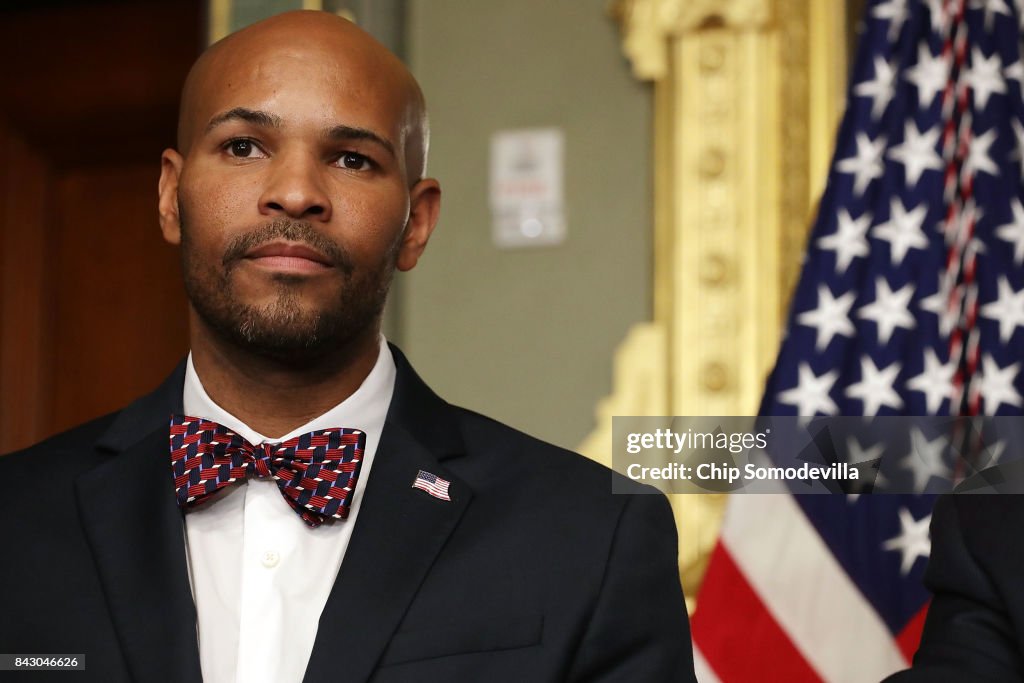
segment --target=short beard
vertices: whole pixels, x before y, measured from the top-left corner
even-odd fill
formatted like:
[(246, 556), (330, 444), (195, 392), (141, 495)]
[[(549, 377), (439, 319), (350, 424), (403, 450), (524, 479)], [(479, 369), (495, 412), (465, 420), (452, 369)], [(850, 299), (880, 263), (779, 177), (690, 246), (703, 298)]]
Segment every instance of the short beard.
[[(236, 238), (229, 243), (219, 262), (208, 263), (199, 258), (181, 206), (181, 253), (185, 288), (193, 308), (206, 325), (217, 335), (245, 351), (292, 366), (309, 364), (351, 345), (354, 340), (378, 327), (395, 268), (398, 240), (377, 267), (359, 269), (343, 247), (318, 233), (309, 222), (284, 218), (278, 218)], [(305, 278), (286, 274), (276, 274), (277, 295), (271, 303), (260, 305), (245, 304), (237, 299), (232, 274), (247, 252), (259, 245), (278, 238), (305, 244), (326, 255), (343, 276), (344, 283), (339, 289), (333, 304), (320, 310), (310, 310), (303, 307), (296, 291)]]

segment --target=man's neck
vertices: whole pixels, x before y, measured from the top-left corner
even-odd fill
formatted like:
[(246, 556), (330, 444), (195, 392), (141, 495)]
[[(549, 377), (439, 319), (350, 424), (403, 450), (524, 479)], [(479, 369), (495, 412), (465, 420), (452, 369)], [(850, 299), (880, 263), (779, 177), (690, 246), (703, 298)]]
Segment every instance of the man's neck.
[(269, 438), (278, 438), (333, 408), (354, 393), (373, 369), (379, 354), (379, 332), (375, 329), (354, 339), (344, 348), (326, 355), (315, 363), (299, 367), (252, 353), (211, 336), (192, 332), (192, 362), (207, 394), (215, 403), (255, 431)]

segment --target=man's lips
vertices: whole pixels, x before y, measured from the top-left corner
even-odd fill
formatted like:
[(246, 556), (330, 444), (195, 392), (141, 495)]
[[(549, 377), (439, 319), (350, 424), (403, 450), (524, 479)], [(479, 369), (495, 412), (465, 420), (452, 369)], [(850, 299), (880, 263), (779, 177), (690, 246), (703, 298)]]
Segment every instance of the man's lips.
[(330, 259), (320, 252), (304, 244), (276, 242), (261, 245), (246, 252), (244, 259), (256, 265), (274, 270), (306, 273), (320, 272), (333, 267)]

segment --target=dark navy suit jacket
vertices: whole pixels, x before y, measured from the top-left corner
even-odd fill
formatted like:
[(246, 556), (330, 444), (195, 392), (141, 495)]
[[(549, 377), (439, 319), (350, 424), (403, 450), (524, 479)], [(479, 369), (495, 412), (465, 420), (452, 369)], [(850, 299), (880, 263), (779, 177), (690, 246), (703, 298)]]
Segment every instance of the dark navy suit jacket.
[[(643, 683), (694, 681), (690, 636), (677, 567), (676, 532), (668, 501), (660, 494), (612, 495), (612, 473), (600, 465), (441, 400), (420, 380), (398, 349), (393, 349), (397, 366), (396, 389), (349, 549), (320, 619), (304, 681), (538, 683), (561, 681)], [(168, 457), (168, 417), (181, 409), (184, 363), (156, 391), (122, 410), (0, 459), (0, 526), (5, 558), (0, 564), (0, 653), (85, 653), (87, 672), (15, 675), (26, 680), (197, 682), (201, 680), (193, 600), (187, 575), (182, 515), (175, 502)], [(410, 486), (420, 468), (450, 480), (450, 503)]]
[(940, 497), (934, 510), (931, 525), (932, 549), (924, 582), (933, 593), (920, 646), (911, 669), (887, 679), (887, 683), (1024, 683), (1024, 494), (1024, 461), (1019, 460), (983, 471), (961, 484), (955, 493)]

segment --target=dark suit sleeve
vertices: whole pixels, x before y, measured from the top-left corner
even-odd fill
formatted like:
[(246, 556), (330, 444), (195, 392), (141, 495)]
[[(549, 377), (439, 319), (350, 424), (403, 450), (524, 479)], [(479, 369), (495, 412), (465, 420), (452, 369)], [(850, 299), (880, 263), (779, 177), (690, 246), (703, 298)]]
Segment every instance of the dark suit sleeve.
[(677, 538), (674, 519), (668, 501), (663, 495), (631, 495), (621, 514), (607, 562), (599, 596), (581, 645), (575, 656), (568, 680), (573, 683), (670, 683), (695, 681), (690, 633), (677, 565)]
[[(932, 550), (924, 582), (934, 595), (928, 613), (921, 644), (914, 658), (913, 668), (889, 678), (886, 683), (985, 682), (1009, 683), (1023, 680), (1021, 654), (1016, 644), (1017, 638), (1002, 595), (983, 565), (970, 551), (964, 535), (979, 531), (971, 528), (978, 523), (997, 526), (1006, 522), (987, 514), (970, 514), (966, 521), (962, 512), (977, 510), (988, 496), (948, 495), (940, 498), (934, 510), (931, 525)], [(981, 511), (993, 509), (985, 506)]]

